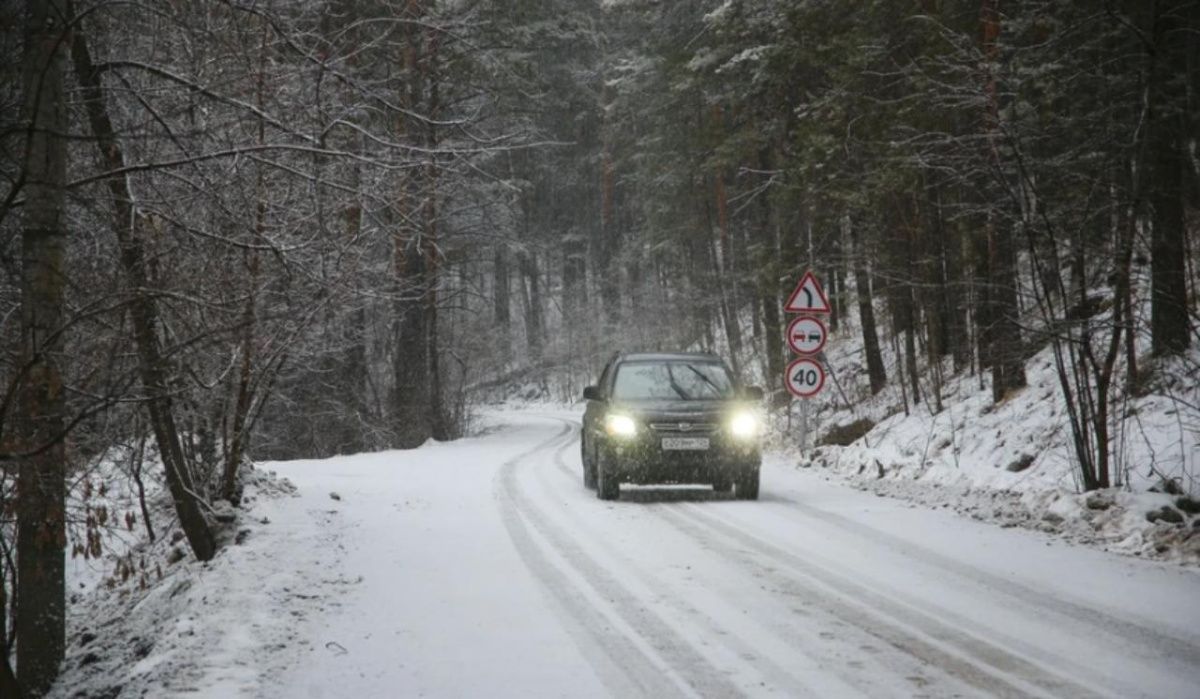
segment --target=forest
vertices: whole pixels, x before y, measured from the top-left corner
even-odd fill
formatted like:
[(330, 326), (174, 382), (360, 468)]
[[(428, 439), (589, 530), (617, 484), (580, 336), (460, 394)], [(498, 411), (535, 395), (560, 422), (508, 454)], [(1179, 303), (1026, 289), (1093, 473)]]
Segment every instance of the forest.
[[(1030, 354), (1051, 346), (1084, 488), (1109, 488), (1113, 395), (1148, 390), (1164, 357), (1185, 357), (1197, 342), (1200, 206), (1200, 4), (1192, 0), (868, 0), (851, 4), (834, 0), (261, 0), (13, 0), (0, 4), (0, 651), (0, 694), (39, 696), (52, 684), (65, 648), (64, 557), (101, 555), (101, 528), (149, 524), (147, 512), (111, 513), (89, 507), (89, 467), (116, 458), (131, 482), (165, 481), (191, 556), (207, 561), (218, 549), (210, 526), (219, 501), (238, 507), (241, 474), (249, 462), (420, 446), (465, 435), (481, 391), (520, 384), (531, 397), (571, 401), (614, 350), (721, 348), (767, 385), (770, 410), (786, 410), (783, 302), (805, 269), (819, 273), (833, 306), (830, 331), (862, 335), (865, 395), (904, 384), (906, 401), (941, 409), (940, 380), (966, 372), (989, 383), (995, 402), (1022, 388)], [(884, 365), (880, 345), (896, 347), (899, 365)]]

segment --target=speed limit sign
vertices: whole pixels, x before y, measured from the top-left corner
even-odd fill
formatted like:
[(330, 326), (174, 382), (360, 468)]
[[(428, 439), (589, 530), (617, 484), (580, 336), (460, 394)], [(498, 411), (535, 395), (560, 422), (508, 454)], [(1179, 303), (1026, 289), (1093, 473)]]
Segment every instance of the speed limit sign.
[(809, 398), (820, 392), (825, 382), (825, 371), (821, 364), (815, 360), (807, 357), (802, 357), (792, 361), (787, 367), (785, 374), (785, 383), (788, 390), (791, 394), (799, 398)]

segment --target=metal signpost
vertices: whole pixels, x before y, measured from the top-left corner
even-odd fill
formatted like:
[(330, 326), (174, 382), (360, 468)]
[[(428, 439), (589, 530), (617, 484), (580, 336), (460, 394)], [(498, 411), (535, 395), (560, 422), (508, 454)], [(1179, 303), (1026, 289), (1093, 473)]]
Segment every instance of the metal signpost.
[[(806, 272), (784, 305), (785, 312), (801, 314), (789, 323), (786, 335), (787, 344), (792, 351), (800, 356), (788, 364), (784, 378), (785, 387), (794, 396), (801, 399), (811, 398), (822, 390), (826, 378), (824, 365), (817, 358), (823, 349), (827, 340), (827, 328), (817, 315), (829, 314), (831, 307), (819, 282), (811, 270)], [(806, 447), (808, 428), (808, 400), (802, 400), (800, 445), (802, 450)]]

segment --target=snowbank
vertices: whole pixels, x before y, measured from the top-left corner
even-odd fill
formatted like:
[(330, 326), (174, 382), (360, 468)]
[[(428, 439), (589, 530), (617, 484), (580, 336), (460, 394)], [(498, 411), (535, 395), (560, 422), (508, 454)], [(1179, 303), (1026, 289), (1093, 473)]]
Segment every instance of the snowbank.
[[(338, 548), (330, 545), (338, 518), (338, 502), (331, 500), (329, 509), (310, 518), (289, 517), (281, 501), (295, 494), (290, 482), (250, 468), (245, 474), (246, 490), (241, 510), (217, 532), (225, 544), (213, 560), (204, 564), (192, 558), (180, 531), (174, 528), (169, 503), (160, 492), (152, 496), (160, 536), (151, 544), (140, 526), (129, 531), (139, 536), (123, 549), (108, 545), (100, 566), (95, 559), (74, 565), (68, 624), (68, 649), (63, 671), (50, 697), (172, 696), (178, 694), (223, 697), (258, 693), (264, 680), (289, 662), (289, 655), (280, 651), (302, 638), (298, 629), (307, 616), (330, 602), (330, 589), (346, 583), (327, 573), (337, 560)], [(305, 523), (324, 522), (325, 528)]]
[[(963, 375), (951, 378), (943, 388), (943, 411), (934, 414), (928, 396), (905, 415), (895, 382), (899, 380), (896, 364), (889, 366), (892, 386), (875, 398), (860, 398), (848, 409), (840, 396), (827, 394), (815, 408), (814, 428), (816, 445), (837, 429), (864, 418), (874, 424), (864, 436), (843, 447), (831, 444), (800, 450), (779, 419), (777, 445), (788, 450), (797, 466), (826, 468), (863, 490), (957, 511), (976, 519), (1045, 531), (1121, 553), (1200, 564), (1200, 477), (1200, 354), (1141, 367), (1151, 377), (1147, 394), (1138, 397), (1119, 394), (1112, 406), (1113, 469), (1115, 488), (1084, 494), (1071, 444), (1071, 431), (1049, 347), (1036, 354), (1026, 365), (1028, 386), (994, 405), (986, 377)], [(862, 381), (861, 344), (848, 337), (831, 353), (830, 362), (853, 392)]]

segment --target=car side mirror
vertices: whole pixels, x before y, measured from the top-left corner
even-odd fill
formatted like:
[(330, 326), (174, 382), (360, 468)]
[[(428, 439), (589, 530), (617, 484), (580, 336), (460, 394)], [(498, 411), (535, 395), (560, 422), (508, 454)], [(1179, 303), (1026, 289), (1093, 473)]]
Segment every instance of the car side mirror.
[(599, 401), (602, 399), (598, 386), (586, 386), (583, 391), (583, 398), (586, 400), (590, 400)]
[(743, 388), (742, 392), (744, 399), (752, 401), (761, 401), (764, 397), (764, 392), (762, 388), (755, 386), (748, 386)]

